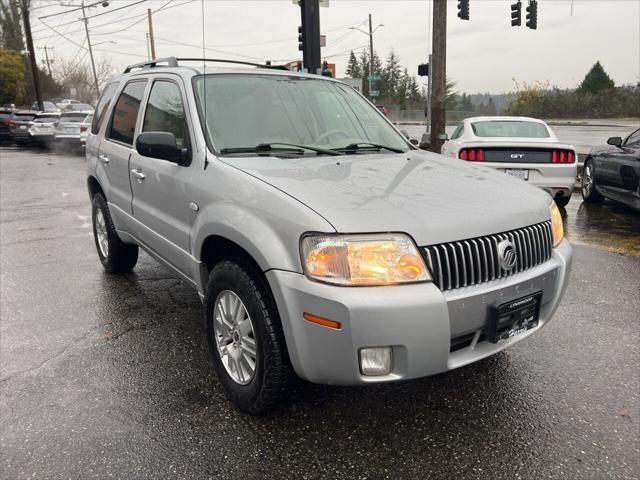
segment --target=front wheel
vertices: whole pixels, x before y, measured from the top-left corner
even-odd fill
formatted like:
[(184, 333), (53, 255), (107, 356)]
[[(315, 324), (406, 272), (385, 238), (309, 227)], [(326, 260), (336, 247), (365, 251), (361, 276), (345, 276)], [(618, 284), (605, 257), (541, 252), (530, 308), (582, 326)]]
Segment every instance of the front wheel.
[(566, 207), (570, 201), (571, 200), (571, 196), (563, 196), (559, 197), (555, 197), (554, 199), (558, 207)]
[(275, 303), (263, 277), (250, 265), (240, 260), (219, 262), (210, 273), (205, 295), (205, 310), (206, 332), (212, 362), (227, 396), (239, 409), (252, 414), (260, 414), (274, 407), (287, 393), (291, 369), (280, 321)]
[(92, 203), (92, 218), (94, 238), (98, 254), (101, 262), (105, 270), (110, 273), (124, 273), (128, 272), (136, 265), (138, 257), (138, 246), (124, 243), (118, 236), (111, 217), (106, 200), (102, 194), (98, 193), (94, 195)]
[(595, 183), (595, 172), (593, 160), (589, 159), (585, 163), (582, 178), (582, 188), (581, 188), (583, 200), (588, 203), (601, 203), (605, 198), (596, 190)]

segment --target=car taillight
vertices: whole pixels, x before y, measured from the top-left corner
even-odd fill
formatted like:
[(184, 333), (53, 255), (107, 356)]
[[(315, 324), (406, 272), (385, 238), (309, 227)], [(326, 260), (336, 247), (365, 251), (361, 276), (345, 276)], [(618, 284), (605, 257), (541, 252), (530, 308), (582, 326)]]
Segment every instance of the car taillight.
[(82, 133), (86, 131), (87, 131), (87, 126), (80, 126), (80, 132)]
[(467, 161), (484, 161), (484, 153), (482, 149), (476, 148), (464, 148), (459, 151), (459, 159)]
[(9, 119), (4, 119), (3, 122), (6, 126), (12, 126), (16, 124), (11, 120)]
[(573, 151), (569, 150), (552, 150), (552, 163), (575, 163), (575, 155)]

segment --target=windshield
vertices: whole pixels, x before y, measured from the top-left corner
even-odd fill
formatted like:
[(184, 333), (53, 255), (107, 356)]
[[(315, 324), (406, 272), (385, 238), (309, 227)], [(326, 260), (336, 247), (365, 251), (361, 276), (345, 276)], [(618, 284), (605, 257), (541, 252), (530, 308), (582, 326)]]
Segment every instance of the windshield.
[(359, 143), (374, 143), (406, 151), (410, 149), (405, 140), (385, 120), (382, 115), (351, 88), (339, 83), (325, 80), (294, 76), (218, 74), (196, 77), (195, 86), (201, 118), (205, 117), (202, 98), (205, 98), (207, 139), (210, 149), (219, 151), (237, 148), (250, 148), (263, 144), (280, 143), (297, 144), (326, 149), (336, 149)]
[(34, 120), (35, 123), (51, 123), (55, 121), (59, 118), (59, 115), (54, 114), (52, 115), (38, 115)]
[(81, 123), (84, 119), (86, 117), (86, 113), (73, 114), (69, 113), (65, 113), (60, 116), (60, 122), (73, 123)]
[(474, 134), (478, 137), (515, 137), (538, 138), (545, 138), (549, 137), (548, 129), (542, 124), (537, 122), (523, 121), (499, 121), (483, 121), (471, 123)]

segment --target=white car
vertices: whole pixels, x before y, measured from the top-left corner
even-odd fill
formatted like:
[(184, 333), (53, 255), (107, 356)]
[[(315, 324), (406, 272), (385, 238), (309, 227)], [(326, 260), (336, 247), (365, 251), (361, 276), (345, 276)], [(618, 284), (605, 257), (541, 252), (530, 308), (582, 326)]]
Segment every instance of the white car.
[(466, 119), (458, 125), (450, 140), (446, 141), (440, 151), (443, 155), (470, 162), (480, 162), (484, 165), (519, 178), (543, 189), (551, 195), (559, 206), (567, 206), (576, 181), (577, 169), (577, 154), (574, 146), (560, 142), (551, 129), (545, 122), (534, 118), (522, 117), (494, 116), (495, 117), (475, 117)]
[(60, 113), (52, 112), (39, 112), (31, 122), (28, 130), (32, 141), (45, 144), (51, 142), (53, 139), (55, 125), (59, 121)]
[(88, 114), (83, 120), (80, 126), (80, 142), (82, 147), (85, 147), (87, 139), (91, 126), (93, 119), (93, 114)]
[(94, 113), (91, 111), (73, 111), (71, 112), (63, 112), (60, 116), (60, 120), (56, 123), (53, 134), (55, 142), (59, 145), (65, 145), (74, 148), (80, 148), (81, 144), (80, 140), (81, 136), (81, 127), (84, 121), (87, 116)]
[(81, 103), (77, 100), (69, 99), (64, 99), (59, 102), (55, 104), (59, 109), (63, 111), (70, 107), (73, 104), (77, 104)]

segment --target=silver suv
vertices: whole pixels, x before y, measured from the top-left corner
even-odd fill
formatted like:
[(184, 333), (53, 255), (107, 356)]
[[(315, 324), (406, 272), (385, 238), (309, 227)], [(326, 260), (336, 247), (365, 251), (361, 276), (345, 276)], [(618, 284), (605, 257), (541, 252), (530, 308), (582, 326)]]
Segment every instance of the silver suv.
[(292, 374), (317, 383), (356, 385), (412, 379), (447, 371), (487, 357), (536, 332), (550, 320), (566, 287), (572, 255), (564, 236), (561, 215), (548, 193), (478, 164), (452, 163), (442, 156), (417, 150), (375, 107), (353, 89), (333, 79), (268, 68), (184, 66), (186, 62), (171, 58), (132, 66), (106, 86), (98, 104), (87, 141), (88, 187), (93, 209), (93, 227), (98, 255), (107, 273), (125, 273), (136, 265), (139, 246), (196, 288), (204, 305), (206, 332), (213, 365), (229, 398), (244, 411), (260, 413), (274, 406), (285, 395)]

